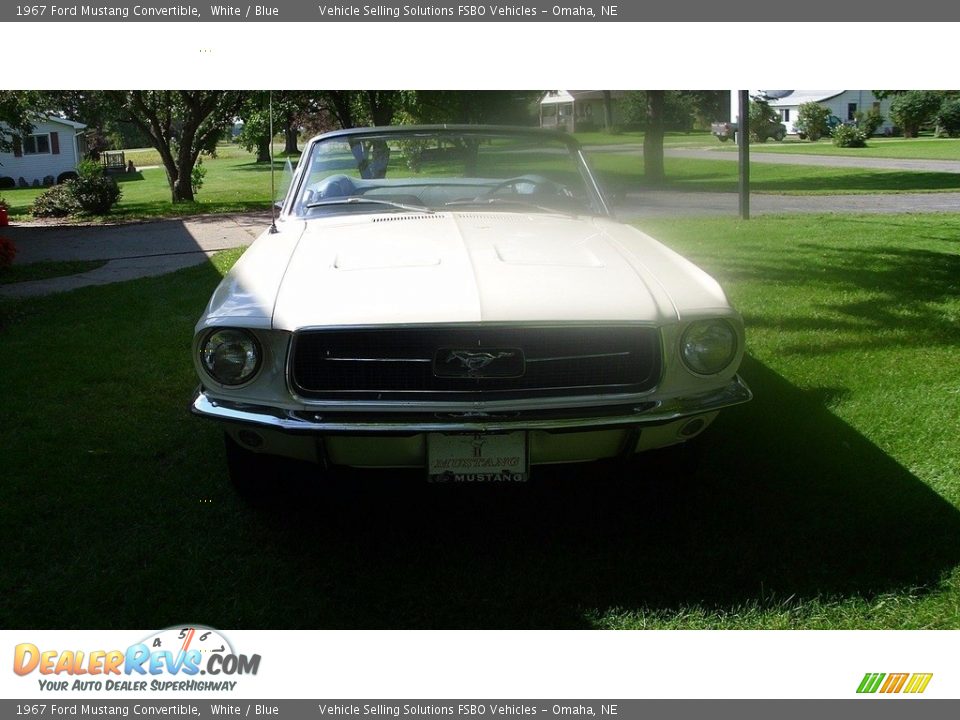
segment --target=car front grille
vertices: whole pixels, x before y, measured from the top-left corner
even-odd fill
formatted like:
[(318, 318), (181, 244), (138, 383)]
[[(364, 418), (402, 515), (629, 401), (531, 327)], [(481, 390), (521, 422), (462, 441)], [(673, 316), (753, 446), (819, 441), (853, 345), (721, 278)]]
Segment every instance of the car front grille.
[(558, 326), (462, 325), (452, 326), (305, 330), (295, 333), (289, 372), (294, 391), (303, 398), (339, 400), (473, 401), (643, 392), (657, 385), (661, 371), (660, 332), (655, 328), (628, 325)]

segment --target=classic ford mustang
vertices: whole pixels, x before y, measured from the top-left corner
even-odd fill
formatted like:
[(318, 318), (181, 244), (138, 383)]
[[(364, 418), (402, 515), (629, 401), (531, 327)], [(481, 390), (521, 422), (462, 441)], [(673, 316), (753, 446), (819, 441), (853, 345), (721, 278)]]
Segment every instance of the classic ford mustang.
[(423, 468), (431, 481), (523, 481), (533, 465), (615, 457), (681, 442), (699, 434), (723, 408), (750, 400), (750, 391), (736, 373), (744, 348), (743, 323), (716, 282), (699, 268), (639, 230), (614, 221), (610, 206), (575, 140), (557, 132), (488, 126), (413, 126), (343, 130), (313, 138), (300, 159), (275, 227), (255, 241), (220, 284), (196, 327), (193, 356), (201, 383), (191, 407), (194, 413), (223, 423), (231, 479), (246, 489), (270, 483), (274, 455), (333, 465)]

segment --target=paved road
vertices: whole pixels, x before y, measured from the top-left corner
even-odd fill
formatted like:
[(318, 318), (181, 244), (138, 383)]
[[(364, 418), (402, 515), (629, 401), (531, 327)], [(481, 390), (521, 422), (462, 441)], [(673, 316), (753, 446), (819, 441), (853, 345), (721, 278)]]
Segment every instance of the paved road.
[[(823, 155), (811, 155), (795, 153), (779, 153), (762, 151), (750, 153), (751, 163), (756, 163), (818, 166), (827, 167), (896, 170), (922, 172), (960, 173), (960, 161), (952, 160), (903, 159)], [(664, 154), (669, 157), (716, 160), (738, 161), (738, 153), (719, 149), (666, 148)], [(642, 148), (636, 145), (613, 145), (609, 146), (587, 146), (588, 154), (611, 153), (642, 156)]]
[[(782, 195), (752, 194), (750, 199), (751, 215), (762, 215), (792, 213), (815, 214), (848, 213), (866, 213), (877, 214), (951, 212), (960, 213), (960, 192), (857, 195)], [(737, 193), (718, 193), (663, 191), (647, 191), (628, 194), (624, 203), (614, 208), (618, 218), (626, 221), (651, 217), (737, 216), (739, 199)]]
[(60, 260), (108, 260), (107, 264), (94, 270), (76, 275), (0, 286), (0, 297), (29, 297), (138, 278), (160, 275), (204, 262), (217, 251), (250, 244), (269, 224), (269, 214), (250, 215), (220, 215), (181, 220), (170, 220), (114, 226), (12, 226), (4, 229), (3, 234), (13, 240), (18, 249), (16, 264)]

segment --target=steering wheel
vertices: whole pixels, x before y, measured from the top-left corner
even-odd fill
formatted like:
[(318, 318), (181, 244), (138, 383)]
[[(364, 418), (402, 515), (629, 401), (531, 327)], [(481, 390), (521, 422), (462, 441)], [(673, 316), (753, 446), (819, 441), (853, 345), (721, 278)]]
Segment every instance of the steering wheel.
[[(477, 196), (476, 200), (481, 201), (493, 198), (501, 191), (507, 188), (514, 188), (513, 193), (520, 195), (543, 195), (572, 197), (570, 190), (561, 184), (539, 175), (524, 175), (503, 180)], [(517, 188), (521, 185), (528, 185), (532, 186), (531, 192), (520, 193)]]

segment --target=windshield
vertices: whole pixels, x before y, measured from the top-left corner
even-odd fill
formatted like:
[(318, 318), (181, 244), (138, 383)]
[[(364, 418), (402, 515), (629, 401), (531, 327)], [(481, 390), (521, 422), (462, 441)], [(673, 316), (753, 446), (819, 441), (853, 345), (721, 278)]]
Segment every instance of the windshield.
[(295, 194), (287, 211), (298, 217), (313, 217), (336, 213), (365, 212), (418, 212), (461, 211), (482, 208), (504, 211), (565, 213), (570, 214), (603, 214), (607, 211), (578, 152), (560, 139), (550, 134), (416, 129), (405, 132), (368, 132), (352, 135), (335, 135), (315, 141), (301, 160)]

